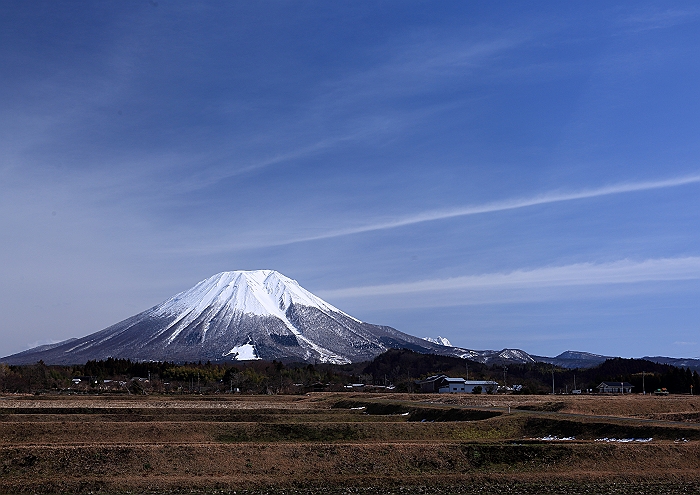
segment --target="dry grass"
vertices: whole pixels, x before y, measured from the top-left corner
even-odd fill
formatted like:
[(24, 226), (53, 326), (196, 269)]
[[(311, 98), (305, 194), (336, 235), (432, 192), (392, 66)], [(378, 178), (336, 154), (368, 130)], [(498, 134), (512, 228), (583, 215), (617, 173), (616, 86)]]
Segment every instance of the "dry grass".
[[(247, 491), (251, 493), (320, 493), (344, 493), (346, 489), (426, 493), (493, 493), (508, 489), (512, 493), (552, 493), (551, 487), (561, 486), (565, 493), (634, 493), (643, 486), (646, 493), (680, 493), (700, 483), (700, 427), (695, 424), (647, 423), (642, 418), (691, 413), (700, 403), (689, 397), (575, 397), (455, 396), (359, 393), (355, 394), (312, 394), (304, 396), (139, 397), (5, 397), (0, 400), (0, 492), (123, 492)], [(451, 407), (499, 408), (504, 411), (510, 406), (514, 412), (478, 421), (424, 422), (408, 421), (423, 414), (444, 418)], [(593, 441), (599, 436), (654, 436), (651, 443), (606, 443)], [(394, 413), (371, 415), (350, 408), (352, 403), (378, 404), (378, 411), (413, 411), (407, 416)], [(564, 435), (575, 430), (576, 441), (550, 442), (532, 439), (547, 434)], [(683, 436), (690, 441), (677, 442)]]

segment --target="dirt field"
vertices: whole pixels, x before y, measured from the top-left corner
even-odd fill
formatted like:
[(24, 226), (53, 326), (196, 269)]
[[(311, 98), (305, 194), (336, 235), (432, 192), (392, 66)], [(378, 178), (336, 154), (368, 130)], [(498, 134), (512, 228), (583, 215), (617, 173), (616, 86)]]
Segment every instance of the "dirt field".
[(668, 419), (668, 415), (686, 415), (691, 421), (700, 422), (700, 396), (678, 395), (663, 396), (645, 395), (623, 395), (539, 396), (522, 396), (512, 395), (496, 396), (450, 395), (444, 394), (436, 397), (434, 401), (449, 404), (480, 406), (490, 405), (496, 407), (529, 408), (543, 410), (561, 411), (567, 413), (594, 415), (607, 415), (638, 418), (649, 418)]
[(0, 493), (35, 493), (58, 492), (83, 493), (288, 493), (332, 495), (338, 493), (700, 493), (700, 424), (697, 417), (700, 401), (694, 397), (612, 396), (462, 396), (387, 394), (316, 394), (301, 396), (192, 396), (158, 397), (56, 396), (0, 397)]

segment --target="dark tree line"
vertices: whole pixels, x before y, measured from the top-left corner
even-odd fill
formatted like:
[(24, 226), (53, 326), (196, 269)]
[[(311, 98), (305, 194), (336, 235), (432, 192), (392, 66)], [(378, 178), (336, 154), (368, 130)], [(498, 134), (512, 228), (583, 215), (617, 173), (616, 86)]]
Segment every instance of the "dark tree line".
[(567, 392), (573, 389), (594, 390), (603, 381), (627, 381), (633, 385), (635, 393), (665, 388), (671, 393), (687, 393), (700, 391), (700, 377), (696, 371), (638, 359), (610, 359), (593, 368), (572, 370), (541, 363), (519, 364), (498, 363), (490, 365), (452, 357), (419, 354), (408, 350), (391, 349), (369, 362), (342, 365), (270, 362), (262, 361), (211, 363), (136, 362), (126, 359), (106, 359), (73, 366), (46, 365), (42, 361), (32, 365), (14, 366), (0, 365), (0, 392), (76, 391), (89, 392), (107, 391), (129, 393), (221, 393), (235, 391), (246, 393), (301, 393), (313, 390), (342, 390), (349, 384), (362, 384), (378, 386), (394, 385), (396, 391), (417, 391), (415, 381), (436, 374), (480, 380), (494, 380), (501, 384), (523, 386), (517, 393), (551, 393), (553, 383), (555, 392)]

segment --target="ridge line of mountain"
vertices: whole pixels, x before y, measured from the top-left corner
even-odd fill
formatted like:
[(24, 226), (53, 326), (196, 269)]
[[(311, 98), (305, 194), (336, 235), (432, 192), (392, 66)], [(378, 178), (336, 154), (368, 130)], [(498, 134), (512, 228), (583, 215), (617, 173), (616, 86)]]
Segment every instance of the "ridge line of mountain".
[[(486, 350), (480, 351), (453, 346), (446, 338), (419, 338), (387, 326), (366, 323), (346, 313), (303, 288), (298, 282), (274, 270), (225, 271), (214, 275), (146, 310), (104, 329), (80, 338), (75, 338), (26, 350), (0, 359), (5, 364), (30, 364), (41, 360), (47, 364), (79, 364), (92, 360), (123, 358), (139, 361), (214, 362), (259, 359), (332, 363), (341, 364), (370, 360), (390, 348), (404, 348), (425, 354), (435, 354), (462, 358), (490, 364), (527, 363), (543, 362), (571, 368), (593, 366), (611, 357), (579, 351), (567, 351), (553, 358), (532, 355), (519, 349)], [(700, 368), (700, 360), (662, 357), (644, 358), (660, 362)]]

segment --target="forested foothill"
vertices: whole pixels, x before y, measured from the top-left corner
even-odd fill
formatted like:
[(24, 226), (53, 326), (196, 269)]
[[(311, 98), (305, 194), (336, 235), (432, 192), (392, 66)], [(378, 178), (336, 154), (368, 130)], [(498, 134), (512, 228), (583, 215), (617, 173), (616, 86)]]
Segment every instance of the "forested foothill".
[(81, 365), (47, 365), (42, 362), (30, 365), (0, 365), (0, 391), (7, 393), (112, 393), (135, 394), (167, 393), (174, 394), (244, 393), (251, 394), (297, 394), (312, 391), (335, 391), (354, 390), (412, 392), (420, 391), (415, 381), (439, 374), (476, 380), (496, 380), (501, 393), (528, 394), (569, 393), (574, 389), (594, 393), (601, 381), (631, 382), (634, 393), (650, 393), (658, 389), (665, 389), (672, 394), (691, 394), (700, 391), (700, 377), (696, 371), (641, 359), (611, 358), (596, 367), (584, 369), (567, 369), (544, 363), (514, 364), (487, 364), (456, 358), (391, 349), (371, 361), (344, 365), (272, 362), (266, 361), (177, 363), (171, 362), (136, 362), (126, 359), (91, 361)]

